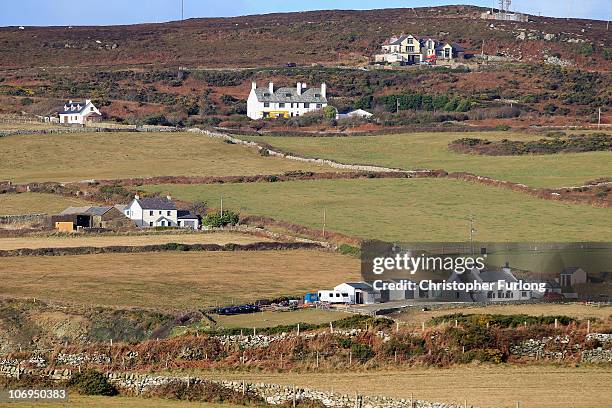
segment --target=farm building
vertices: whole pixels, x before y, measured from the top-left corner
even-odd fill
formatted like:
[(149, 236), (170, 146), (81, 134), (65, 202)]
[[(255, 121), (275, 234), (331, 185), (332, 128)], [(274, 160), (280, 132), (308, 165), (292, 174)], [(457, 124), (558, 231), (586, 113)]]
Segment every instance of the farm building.
[(64, 231), (76, 230), (80, 228), (111, 228), (130, 227), (135, 225), (130, 220), (125, 218), (122, 206), (87, 206), (83, 207), (69, 207), (62, 211), (59, 215), (52, 217), (52, 221), (56, 229)]
[(148, 197), (142, 198), (137, 194), (134, 199), (123, 211), (124, 215), (132, 220), (140, 227), (176, 227), (198, 229), (200, 226), (200, 218), (186, 210), (179, 210), (170, 196), (164, 198), (160, 197)]
[(75, 102), (71, 100), (66, 103), (63, 107), (63, 110), (59, 112), (59, 122), (62, 124), (84, 124), (88, 122), (99, 122), (102, 118), (101, 114), (97, 107), (88, 99), (83, 102)]
[(305, 83), (297, 83), (296, 87), (291, 88), (287, 87), (283, 87), (275, 89), (273, 82), (269, 83), (268, 87), (262, 88), (258, 88), (256, 82), (253, 82), (250, 94), (247, 101), (247, 116), (251, 119), (255, 120), (265, 118), (286, 118), (300, 116), (306, 113), (318, 110), (328, 105), (326, 84), (322, 83), (320, 88), (308, 89)]

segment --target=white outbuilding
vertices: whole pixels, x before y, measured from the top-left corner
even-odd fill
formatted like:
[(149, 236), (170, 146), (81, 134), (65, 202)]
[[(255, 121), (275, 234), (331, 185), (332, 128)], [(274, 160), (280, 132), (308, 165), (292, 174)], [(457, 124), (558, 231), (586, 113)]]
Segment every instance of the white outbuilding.
[(87, 99), (83, 102), (75, 102), (71, 100), (66, 103), (63, 107), (63, 110), (59, 112), (59, 122), (62, 124), (84, 124), (87, 122), (96, 122), (100, 121), (102, 117), (100, 112), (97, 107), (93, 104), (91, 100)]

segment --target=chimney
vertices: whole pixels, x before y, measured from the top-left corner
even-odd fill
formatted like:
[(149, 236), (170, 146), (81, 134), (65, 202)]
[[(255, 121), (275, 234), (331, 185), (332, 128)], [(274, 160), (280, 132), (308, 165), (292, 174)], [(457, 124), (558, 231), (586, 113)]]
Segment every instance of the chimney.
[(321, 85), (321, 94), (323, 98), (326, 98), (326, 83), (323, 82)]
[(89, 104), (90, 102), (91, 104), (91, 100), (90, 99), (86, 99), (85, 101), (85, 105)]
[(140, 197), (137, 193), (134, 197), (135, 200), (139, 200), (140, 198)]
[(172, 197), (169, 195), (167, 195), (166, 198), (169, 202), (170, 201), (172, 200)]
[(257, 85), (255, 81), (253, 81), (252, 84), (251, 89), (254, 90), (257, 88)]
[(302, 93), (302, 84), (303, 83), (299, 82), (297, 84), (297, 95), (301, 95)]
[(269, 85), (269, 90), (270, 94), (273, 94), (274, 92), (274, 86), (273, 82), (270, 82)]

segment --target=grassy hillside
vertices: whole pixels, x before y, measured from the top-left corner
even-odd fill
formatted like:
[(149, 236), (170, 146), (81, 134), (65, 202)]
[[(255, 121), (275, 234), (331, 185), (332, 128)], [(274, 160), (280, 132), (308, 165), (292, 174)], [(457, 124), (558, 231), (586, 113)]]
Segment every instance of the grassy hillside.
[[(485, 52), (494, 55), (498, 53), (541, 59), (545, 49), (587, 62), (592, 58), (602, 62), (603, 54), (601, 43), (610, 48), (610, 38), (606, 34), (605, 21), (571, 19), (567, 20), (533, 16), (531, 24), (507, 22), (496, 24), (479, 18), (480, 14), (488, 9), (468, 6), (445, 6), (439, 7), (393, 9), (362, 11), (319, 11), (299, 13), (284, 13), (228, 18), (205, 18), (162, 24), (102, 27), (27, 27), (24, 31), (11, 26), (0, 30), (0, 43), (4, 44), (0, 51), (0, 67), (83, 66), (137, 64), (151, 63), (176, 65), (233, 66), (237, 67), (282, 64), (292, 60), (299, 63), (358, 61), (365, 55), (371, 54), (386, 37), (403, 32), (414, 32), (419, 35), (438, 37), (442, 40), (459, 42), (469, 49), (481, 51), (482, 39), (486, 39)], [(515, 42), (522, 29), (533, 30), (518, 51)], [(567, 41), (577, 38), (595, 46), (586, 56), (582, 46)], [(544, 34), (554, 34), (556, 39), (544, 42)]]
[(335, 286), (339, 282), (359, 278), (359, 259), (331, 253), (292, 250), (283, 251), (217, 252), (181, 252), (89, 255), (48, 257), (16, 257), (4, 258), (0, 264), (0, 279), (3, 283), (3, 296), (61, 301), (67, 303), (121, 307), (146, 307), (165, 310), (185, 309), (228, 304), (235, 302), (252, 302), (258, 299), (274, 298), (284, 295), (299, 295), (308, 291)]
[(0, 173), (3, 179), (18, 182), (45, 181), (77, 181), (87, 179), (104, 179), (174, 175), (200, 175), (207, 176), (272, 174), (299, 169), (316, 171), (331, 170), (325, 167), (258, 156), (256, 151), (241, 146), (231, 145), (200, 135), (184, 133), (86, 133), (76, 134), (10, 136), (0, 138)]
[(56, 214), (70, 206), (79, 206), (92, 205), (89, 202), (75, 198), (59, 196), (58, 195), (35, 193), (24, 193), (20, 194), (0, 194), (0, 215), (12, 215), (35, 214)]
[(609, 216), (610, 209), (548, 201), (501, 189), (454, 180), (442, 179), (368, 179), (364, 180), (323, 180), (302, 182), (263, 183), (236, 185), (160, 185), (144, 187), (149, 191), (170, 191), (172, 195), (185, 200), (205, 200), (213, 207), (217, 206), (222, 195), (225, 207), (254, 215), (263, 215), (320, 229), (323, 224), (323, 211), (326, 210), (326, 226), (328, 230), (363, 237), (389, 240), (436, 241), (465, 241), (468, 237), (468, 219), (471, 213), (476, 219), (477, 240), (498, 242), (503, 241), (561, 241), (606, 240), (612, 232), (612, 221)]
[(451, 141), (465, 137), (481, 138), (491, 140), (531, 140), (540, 139), (542, 135), (531, 135), (503, 132), (491, 132), (481, 133), (473, 132), (468, 134), (462, 133), (420, 133), (396, 135), (354, 137), (350, 138), (342, 137), (313, 138), (305, 137), (250, 137), (245, 139), (265, 142), (282, 150), (312, 157), (333, 159), (345, 163), (362, 163), (409, 169), (425, 168), (430, 169), (443, 169), (449, 172), (465, 171), (502, 180), (522, 183), (536, 187), (558, 187), (580, 185), (589, 180), (612, 175), (612, 152), (598, 152), (500, 157), (464, 154), (451, 151), (447, 147)]

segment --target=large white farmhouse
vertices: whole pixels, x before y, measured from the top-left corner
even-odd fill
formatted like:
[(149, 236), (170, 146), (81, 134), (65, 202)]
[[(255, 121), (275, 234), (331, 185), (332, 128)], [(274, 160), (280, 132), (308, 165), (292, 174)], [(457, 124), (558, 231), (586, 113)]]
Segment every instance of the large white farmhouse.
[(157, 197), (142, 198), (137, 194), (134, 199), (124, 210), (124, 214), (133, 221), (140, 227), (177, 227), (199, 229), (199, 218), (188, 211), (178, 209), (169, 195), (165, 198)]
[(101, 120), (101, 113), (89, 99), (88, 99), (83, 102), (74, 102), (71, 100), (63, 106), (63, 111), (59, 111), (59, 122), (63, 124), (83, 124), (87, 122), (93, 122)]
[(253, 82), (251, 91), (247, 101), (247, 116), (252, 119), (273, 118), (283, 117), (286, 118), (300, 116), (306, 113), (320, 109), (327, 106), (326, 88), (326, 84), (322, 83), (320, 88), (308, 89), (305, 83), (298, 83), (295, 88), (282, 87), (275, 90), (273, 82), (269, 83), (268, 87), (262, 88), (258, 88), (256, 82)]

